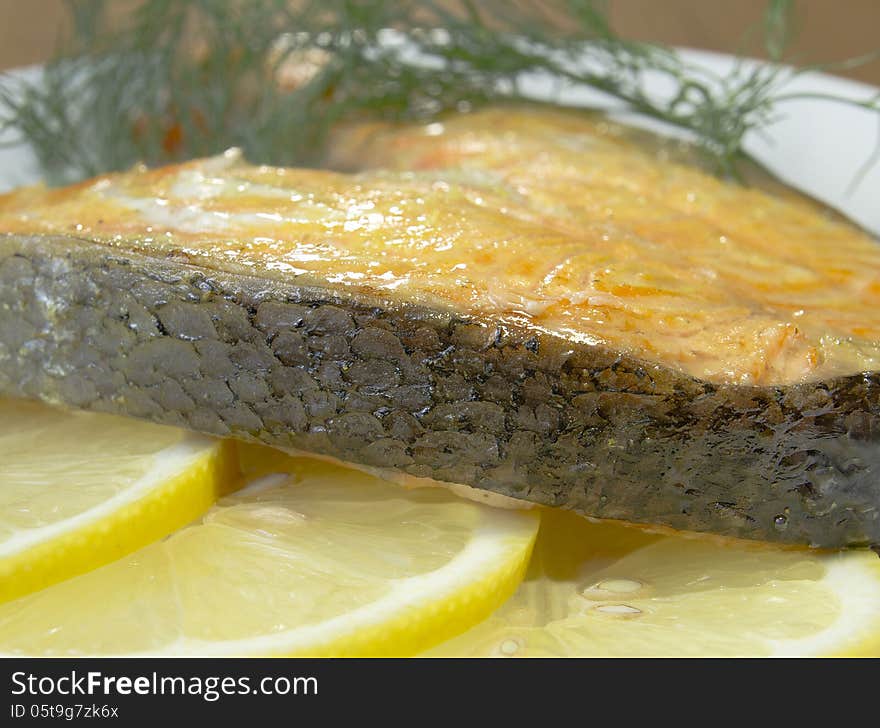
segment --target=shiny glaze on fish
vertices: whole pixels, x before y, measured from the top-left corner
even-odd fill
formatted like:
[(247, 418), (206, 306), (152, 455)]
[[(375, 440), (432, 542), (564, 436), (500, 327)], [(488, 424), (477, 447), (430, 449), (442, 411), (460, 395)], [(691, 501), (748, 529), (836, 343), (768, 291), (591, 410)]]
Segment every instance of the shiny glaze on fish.
[(334, 163), (363, 169), (354, 174), (248, 165), (233, 151), (219, 157), (158, 169), (103, 176), (62, 190), (24, 189), (0, 198), (0, 233), (55, 233), (101, 241), (114, 248), (188, 261), (216, 270), (253, 272), (302, 285), (330, 285), (340, 293), (364, 294), (507, 322), (583, 344), (598, 344), (709, 382), (760, 385), (805, 382), (880, 368), (880, 248), (872, 238), (807, 201), (726, 182), (633, 142), (621, 128), (599, 119), (552, 111), (493, 109), (418, 127), (363, 126), (335, 148)]

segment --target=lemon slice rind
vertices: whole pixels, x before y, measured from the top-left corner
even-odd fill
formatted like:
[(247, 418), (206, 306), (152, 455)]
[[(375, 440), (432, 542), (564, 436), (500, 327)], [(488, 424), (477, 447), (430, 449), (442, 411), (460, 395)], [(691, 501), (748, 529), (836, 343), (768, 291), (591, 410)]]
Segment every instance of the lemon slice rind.
[(0, 544), (0, 604), (86, 572), (119, 558), (161, 538), (196, 519), (236, 483), (238, 471), (233, 444), (185, 432), (178, 442), (156, 453), (150, 470), (130, 486), (89, 509), (55, 523), (19, 531)]
[(200, 465), (199, 460), (208, 459), (213, 454), (209, 449), (214, 443), (205, 437), (192, 435), (181, 442), (156, 454), (157, 465), (146, 475), (131, 486), (93, 508), (61, 521), (45, 526), (20, 531), (0, 544), (0, 558), (10, 558), (26, 550), (42, 544), (48, 545), (56, 540), (74, 532), (82, 532), (108, 517), (118, 517), (124, 508), (137, 506), (158, 495), (157, 486), (168, 489), (183, 472)]
[[(186, 638), (162, 650), (143, 654), (178, 656), (182, 655), (353, 656), (402, 656), (411, 655), (458, 634), (489, 615), (513, 594), (524, 575), (537, 532), (537, 513), (521, 514), (524, 527), (512, 533), (509, 518), (496, 511), (486, 509), (483, 519), (465, 548), (450, 561), (437, 570), (402, 580), (383, 598), (352, 611), (318, 624), (258, 637), (218, 642), (211, 642)], [(469, 602), (466, 616), (449, 609), (451, 600), (458, 604)], [(523, 552), (521, 543), (514, 544), (524, 538), (528, 541), (527, 551)], [(418, 616), (414, 623), (406, 619), (407, 611)]]

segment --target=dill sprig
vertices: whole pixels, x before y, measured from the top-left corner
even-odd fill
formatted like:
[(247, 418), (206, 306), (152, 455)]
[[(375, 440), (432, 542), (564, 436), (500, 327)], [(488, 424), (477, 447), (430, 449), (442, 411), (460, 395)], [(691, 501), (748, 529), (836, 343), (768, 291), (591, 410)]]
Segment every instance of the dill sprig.
[[(328, 131), (339, 122), (366, 118), (419, 119), (491, 102), (526, 98), (522, 80), (535, 73), (552, 79), (558, 89), (596, 89), (629, 110), (690, 132), (723, 173), (734, 174), (746, 134), (772, 123), (782, 102), (804, 96), (784, 91), (793, 76), (818, 68), (742, 63), (724, 78), (690, 65), (670, 48), (623, 39), (609, 23), (608, 4), (599, 0), (552, 0), (543, 2), (395, 0), (144, 0), (122, 26), (114, 22), (108, 0), (68, 0), (74, 29), (55, 61), (48, 64), (39, 80), (8, 82), (0, 87), (0, 122), (33, 148), (48, 181), (60, 184), (144, 161), (154, 164), (213, 154), (233, 145), (242, 147), (250, 161), (289, 165), (318, 162)], [(792, 0), (769, 0), (762, 30), (764, 48), (772, 61), (783, 62), (792, 28)], [(829, 101), (857, 105), (880, 113), (880, 96), (860, 101), (828, 96)], [(658, 96), (657, 87), (672, 91)]]

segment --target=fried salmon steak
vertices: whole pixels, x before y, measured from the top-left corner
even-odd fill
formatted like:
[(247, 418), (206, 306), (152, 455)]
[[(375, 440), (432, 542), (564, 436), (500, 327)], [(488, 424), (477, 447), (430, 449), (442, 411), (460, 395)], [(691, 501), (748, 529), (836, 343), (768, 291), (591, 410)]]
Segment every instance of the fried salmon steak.
[(781, 185), (744, 186), (716, 179), (666, 143), (586, 114), (501, 107), (418, 126), (362, 125), (337, 136), (331, 162), (348, 172), (251, 166), (234, 153), (173, 166), (108, 175), (63, 189), (26, 188), (0, 198), (0, 393), (129, 415), (206, 432), (326, 455), (399, 475), (467, 485), (592, 516), (726, 535), (832, 547), (880, 543), (880, 419), (880, 247), (869, 235)]

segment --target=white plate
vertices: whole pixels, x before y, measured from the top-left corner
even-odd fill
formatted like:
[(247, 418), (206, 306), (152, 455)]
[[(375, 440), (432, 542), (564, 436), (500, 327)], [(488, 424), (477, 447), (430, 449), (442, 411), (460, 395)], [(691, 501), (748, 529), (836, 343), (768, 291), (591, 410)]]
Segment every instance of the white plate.
[[(782, 117), (761, 135), (753, 134), (746, 139), (747, 150), (784, 180), (835, 207), (866, 228), (880, 236), (880, 164), (874, 165), (854, 191), (849, 187), (875, 147), (880, 127), (877, 114), (846, 105), (814, 100), (789, 101), (778, 108)], [(786, 88), (786, 92), (810, 92), (818, 94), (832, 94), (862, 101), (877, 95), (880, 90), (867, 85), (819, 73), (811, 73), (796, 78)], [(38, 180), (38, 169), (28, 148), (0, 148), (0, 192)], [(727, 74), (736, 62), (734, 58), (726, 55), (682, 49), (683, 59), (719, 74)], [(601, 94), (563, 93), (559, 100), (569, 103), (610, 106)], [(548, 80), (535, 78), (527, 82), (528, 91), (538, 96), (547, 96), (551, 91)], [(626, 121), (654, 127), (630, 116), (621, 114)], [(34, 73), (34, 69), (27, 69), (23, 73)]]

